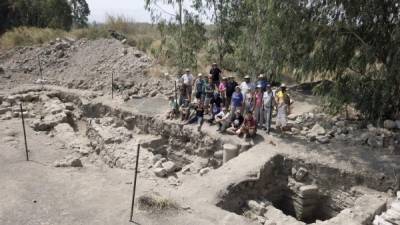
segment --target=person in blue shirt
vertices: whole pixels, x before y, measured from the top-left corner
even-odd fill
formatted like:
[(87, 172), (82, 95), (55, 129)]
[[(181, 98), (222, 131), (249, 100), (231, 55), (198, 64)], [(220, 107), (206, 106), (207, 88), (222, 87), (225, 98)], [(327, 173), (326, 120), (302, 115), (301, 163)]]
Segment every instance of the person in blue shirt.
[(264, 75), (262, 74), (261, 73), (258, 77), (258, 79), (256, 85), (256, 86), (260, 86), (263, 93), (267, 90), (268, 81), (266, 80)]
[(231, 112), (236, 112), (237, 110), (241, 110), (243, 105), (243, 99), (244, 99), (243, 95), (239, 86), (237, 86), (235, 87), (235, 91), (232, 95), (231, 102)]

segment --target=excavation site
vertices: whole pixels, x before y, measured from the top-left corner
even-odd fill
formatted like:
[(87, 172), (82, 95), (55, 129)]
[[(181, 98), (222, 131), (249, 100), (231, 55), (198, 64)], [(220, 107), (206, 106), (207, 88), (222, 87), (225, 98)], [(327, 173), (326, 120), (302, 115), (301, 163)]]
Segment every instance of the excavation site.
[[(351, 104), (347, 114), (327, 112), (322, 106), (322, 97), (315, 95), (312, 89), (321, 85), (332, 85), (332, 81), (299, 82), (285, 77), (287, 85), (271, 81), (266, 87), (262, 102), (263, 111), (256, 111), (259, 102), (255, 99), (255, 112), (248, 109), (246, 98), (242, 99), (239, 85), (233, 86), (232, 102), (219, 100), (222, 95), (216, 88), (203, 98), (184, 84), (192, 72), (187, 68), (183, 75), (174, 71), (170, 74), (155, 57), (122, 39), (114, 32), (107, 38), (91, 39), (57, 38), (42, 44), (16, 47), (0, 51), (0, 225), (108, 225), (112, 224), (171, 225), (302, 225), (310, 224), (339, 225), (400, 225), (400, 120), (383, 120), (381, 126), (360, 118)], [(265, 77), (244, 76), (227, 70), (222, 82), (254, 82)], [(281, 106), (269, 107), (265, 101), (276, 101), (290, 106), (290, 113), (282, 116)], [(268, 126), (261, 123), (259, 118), (252, 126), (252, 118), (261, 116), (270, 121)], [(202, 82), (204, 74), (196, 76), (196, 81)], [(289, 93), (289, 102), (284, 97), (283, 89)], [(214, 88), (211, 75), (207, 84)], [(261, 93), (261, 86), (256, 86), (256, 93)]]

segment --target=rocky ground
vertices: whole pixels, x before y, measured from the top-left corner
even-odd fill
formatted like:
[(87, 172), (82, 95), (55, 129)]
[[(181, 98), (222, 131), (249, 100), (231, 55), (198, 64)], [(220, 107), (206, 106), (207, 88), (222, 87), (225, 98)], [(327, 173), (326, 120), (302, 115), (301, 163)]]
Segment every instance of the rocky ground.
[[(184, 125), (179, 121), (164, 119), (169, 105), (164, 96), (171, 94), (172, 82), (168, 77), (156, 77), (145, 72), (152, 64), (151, 59), (142, 53), (115, 40), (56, 40), (48, 45), (13, 49), (0, 54), (0, 87), (0, 141), (2, 147), (0, 151), (0, 224), (128, 224), (137, 146), (141, 144), (139, 161), (138, 188), (134, 220), (139, 224), (263, 224), (267, 225), (310, 224), (372, 224), (377, 225), (398, 224), (397, 201), (394, 194), (399, 188), (400, 121), (386, 121), (381, 129), (357, 120), (347, 120), (340, 116), (332, 117), (321, 112), (317, 105), (318, 99), (301, 90), (291, 91), (294, 100), (289, 132), (268, 135), (261, 131), (253, 142), (216, 132), (216, 127), (206, 124), (200, 132), (192, 125)], [(30, 161), (26, 163), (21, 117), (20, 103), (25, 121)], [(116, 75), (116, 93), (113, 100), (110, 95), (109, 80), (112, 70)], [(40, 54), (45, 81), (39, 80), (37, 58)], [(282, 195), (293, 203), (294, 209), (283, 203)], [(324, 213), (316, 213), (318, 208), (324, 209)]]

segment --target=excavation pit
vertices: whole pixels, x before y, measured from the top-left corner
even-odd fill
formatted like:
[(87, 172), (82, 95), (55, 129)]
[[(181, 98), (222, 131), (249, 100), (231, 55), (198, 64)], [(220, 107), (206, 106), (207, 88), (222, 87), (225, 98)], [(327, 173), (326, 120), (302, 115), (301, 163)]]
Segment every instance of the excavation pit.
[[(366, 214), (362, 222), (370, 222), (373, 217), (365, 212), (372, 212), (375, 214), (384, 208), (385, 202), (381, 198), (383, 194), (367, 187), (375, 185), (375, 180), (355, 174), (348, 173), (332, 168), (317, 164), (306, 163), (300, 160), (294, 160), (278, 155), (267, 162), (257, 175), (252, 178), (230, 186), (217, 205), (223, 209), (258, 221), (263, 224), (267, 220), (271, 222), (282, 222), (282, 224), (289, 223), (281, 221), (290, 221), (290, 224), (310, 224), (320, 221), (324, 221), (328, 224), (338, 224), (329, 222), (348, 218), (348, 213), (359, 213), (357, 212)], [(375, 204), (364, 204), (369, 201), (376, 202)]]

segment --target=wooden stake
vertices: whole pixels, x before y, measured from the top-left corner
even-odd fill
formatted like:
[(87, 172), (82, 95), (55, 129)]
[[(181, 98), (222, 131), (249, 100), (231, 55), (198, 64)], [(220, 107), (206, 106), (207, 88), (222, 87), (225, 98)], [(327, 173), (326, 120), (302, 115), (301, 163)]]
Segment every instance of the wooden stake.
[(20, 110), (22, 123), (24, 136), (25, 147), (26, 153), (26, 160), (29, 161), (29, 156), (28, 151), (29, 153), (27, 143), (26, 133), (24, 119), (23, 113), (22, 102), (20, 105)]
[(133, 222), (133, 215), (135, 199), (136, 190), (137, 178), (138, 168), (139, 160), (140, 144), (138, 144), (137, 151), (136, 159), (135, 172), (134, 182), (133, 191), (132, 200), (131, 209), (130, 218), (130, 222)]

